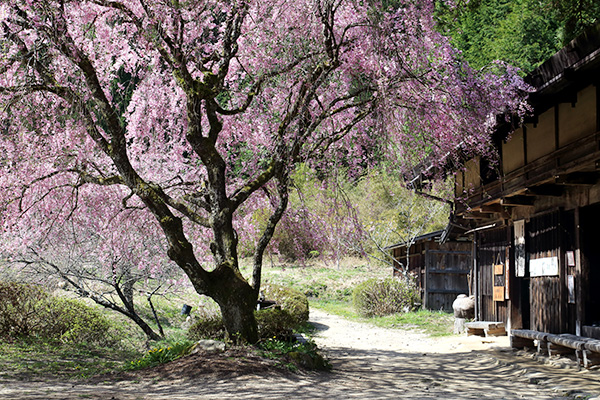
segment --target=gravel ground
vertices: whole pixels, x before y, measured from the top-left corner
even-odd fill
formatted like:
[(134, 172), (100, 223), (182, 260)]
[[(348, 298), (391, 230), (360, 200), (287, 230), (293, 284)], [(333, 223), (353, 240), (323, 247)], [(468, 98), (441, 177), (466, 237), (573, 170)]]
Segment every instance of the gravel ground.
[(334, 365), (333, 372), (293, 374), (275, 367), (272, 362), (238, 354), (190, 356), (154, 370), (111, 376), (84, 382), (60, 382), (49, 380), (22, 382), (6, 380), (0, 381), (0, 399), (23, 400), (96, 399), (116, 400), (193, 399), (387, 399), (590, 399), (600, 395), (600, 371), (579, 370), (572, 360), (536, 360), (532, 354), (510, 350), (507, 337), (494, 338), (462, 337), (432, 338), (413, 331), (383, 329), (366, 324), (353, 322), (316, 310), (311, 310), (311, 320), (319, 330), (316, 340)]

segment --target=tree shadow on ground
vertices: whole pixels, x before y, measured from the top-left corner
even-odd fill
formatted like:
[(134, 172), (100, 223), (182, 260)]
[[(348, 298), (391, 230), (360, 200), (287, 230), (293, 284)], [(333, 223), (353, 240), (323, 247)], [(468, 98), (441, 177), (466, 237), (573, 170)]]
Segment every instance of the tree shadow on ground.
[(297, 399), (380, 399), (384, 398), (427, 399), (565, 399), (565, 395), (587, 390), (591, 393), (600, 388), (597, 376), (587, 371), (561, 370), (540, 364), (522, 357), (516, 358), (514, 363), (499, 362), (494, 351), (440, 354), (373, 350), (359, 350), (348, 348), (329, 348), (328, 352), (334, 367), (333, 372), (292, 374), (281, 370), (275, 370), (257, 365), (253, 370), (252, 359), (246, 366), (246, 373), (201, 374), (189, 368), (202, 368), (202, 358), (193, 365), (181, 365), (182, 369), (171, 368), (169, 373), (125, 381), (72, 384), (40, 384), (36, 387), (25, 388), (21, 393), (0, 388), (0, 398), (40, 400), (80, 398), (125, 400), (136, 399)]

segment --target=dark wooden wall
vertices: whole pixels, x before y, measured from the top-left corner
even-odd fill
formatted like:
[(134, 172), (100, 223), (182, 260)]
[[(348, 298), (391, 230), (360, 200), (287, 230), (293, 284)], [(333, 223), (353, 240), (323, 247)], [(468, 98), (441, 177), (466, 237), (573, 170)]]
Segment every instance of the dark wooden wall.
[(531, 277), (530, 294), (531, 298), (530, 307), (531, 329), (539, 330), (552, 333), (576, 333), (576, 303), (569, 303), (567, 284), (567, 276), (576, 276), (576, 265), (568, 265), (567, 258), (567, 253), (571, 251), (573, 260), (576, 249), (575, 233), (577, 228), (575, 223), (573, 210), (565, 211), (561, 209), (531, 218), (527, 225), (529, 259), (533, 260), (547, 257), (557, 257), (559, 266), (558, 275), (551, 276)]
[(507, 301), (494, 301), (493, 296), (494, 286), (505, 286), (507, 281), (506, 274), (500, 275), (494, 274), (494, 265), (506, 264), (507, 259), (510, 263), (511, 227), (501, 227), (482, 231), (477, 233), (477, 262), (480, 287), (480, 296), (479, 303), (481, 320), (492, 321), (500, 321), (507, 322), (508, 314)]
[[(530, 299), (531, 311), (531, 329), (552, 333), (561, 333), (562, 329), (561, 306), (561, 298), (563, 294), (561, 286), (561, 275), (551, 276), (531, 277)], [(527, 236), (529, 259), (534, 260), (549, 257), (559, 257), (559, 265), (562, 264), (560, 258), (560, 232), (559, 227), (560, 213), (556, 211), (532, 218), (527, 225)]]
[(452, 304), (459, 294), (470, 295), (470, 275), (472, 264), (471, 242), (468, 243), (458, 243), (454, 244), (450, 243), (440, 246), (440, 250), (429, 250), (426, 254), (425, 296), (424, 301), (426, 308), (433, 310), (439, 310), (452, 311)]
[[(408, 272), (415, 278), (420, 290), (425, 309), (452, 311), (452, 304), (458, 294), (471, 294), (470, 286), (471, 280), (470, 276), (472, 268), (472, 242), (449, 241), (441, 245), (434, 240), (419, 241), (410, 247)], [(393, 249), (394, 258), (402, 264), (406, 264), (406, 247)], [(398, 276), (400, 272), (394, 271), (394, 275)]]

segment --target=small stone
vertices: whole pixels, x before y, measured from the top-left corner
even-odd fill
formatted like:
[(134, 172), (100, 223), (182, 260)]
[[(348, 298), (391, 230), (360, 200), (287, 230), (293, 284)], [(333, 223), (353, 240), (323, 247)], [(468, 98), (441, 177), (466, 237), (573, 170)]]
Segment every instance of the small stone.
[(201, 351), (212, 352), (217, 353), (224, 352), (226, 347), (224, 342), (213, 340), (200, 340), (192, 347), (191, 354), (197, 353)]

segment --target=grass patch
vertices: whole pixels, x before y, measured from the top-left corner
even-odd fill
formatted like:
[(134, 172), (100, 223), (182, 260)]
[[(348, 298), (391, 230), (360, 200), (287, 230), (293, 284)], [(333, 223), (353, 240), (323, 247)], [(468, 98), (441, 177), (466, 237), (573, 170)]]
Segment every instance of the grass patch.
[(358, 321), (368, 321), (368, 319), (360, 317), (353, 307), (351, 301), (347, 300), (315, 299), (310, 299), (309, 302), (311, 307), (317, 308), (326, 312), (333, 314), (338, 315), (345, 318)]
[(420, 310), (416, 311), (373, 318), (369, 320), (374, 324), (378, 326), (389, 328), (416, 329), (423, 332), (431, 336), (448, 336), (453, 334), (454, 320), (453, 314), (441, 311)]
[[(264, 285), (271, 283), (293, 288), (305, 294), (307, 297), (332, 300), (351, 300), (353, 287), (370, 278), (377, 277), (389, 277), (392, 269), (371, 264), (366, 259), (348, 257), (342, 260), (339, 267), (332, 262), (328, 264), (323, 260), (308, 260), (304, 263), (289, 264), (281, 262), (276, 258), (266, 258), (262, 271)], [(252, 273), (252, 263), (248, 260), (242, 260), (241, 265), (242, 274), (246, 277), (250, 277)]]
[(161, 342), (155, 347), (147, 352), (142, 358), (132, 361), (128, 364), (125, 365), (125, 369), (130, 370), (134, 370), (153, 367), (162, 364), (175, 360), (189, 353), (193, 345), (193, 341), (185, 340), (187, 341), (175, 342), (171, 342), (167, 341)]
[(360, 322), (367, 322), (380, 327), (389, 328), (418, 330), (431, 336), (447, 336), (453, 334), (453, 329), (454, 319), (453, 314), (441, 311), (419, 310), (411, 312), (396, 314), (380, 317), (366, 318), (359, 316), (349, 301), (342, 301), (313, 299), (310, 302), (311, 307), (317, 308), (332, 314), (338, 315), (348, 319)]
[(0, 377), (10, 379), (27, 380), (49, 378), (74, 379), (85, 378), (122, 369), (130, 361), (140, 356), (137, 351), (123, 349), (105, 348), (83, 344), (66, 345), (37, 340), (21, 340), (13, 342), (0, 341)]

